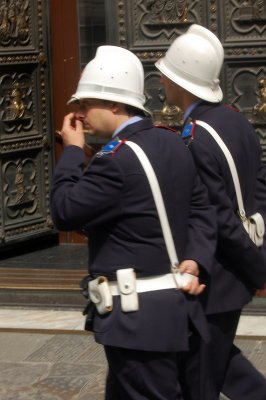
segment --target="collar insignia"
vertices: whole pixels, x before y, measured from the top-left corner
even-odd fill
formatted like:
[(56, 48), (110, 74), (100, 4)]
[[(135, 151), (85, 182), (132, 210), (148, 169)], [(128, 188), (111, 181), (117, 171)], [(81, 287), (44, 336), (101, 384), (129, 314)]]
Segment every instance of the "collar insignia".
[(98, 157), (100, 157), (106, 154), (109, 154), (114, 155), (121, 146), (122, 145), (124, 144), (124, 141), (120, 140), (114, 140), (109, 142), (95, 155)]
[(194, 135), (195, 127), (196, 126), (195, 122), (189, 122), (184, 126), (182, 131), (181, 136), (186, 145), (189, 145), (192, 140), (194, 139)]

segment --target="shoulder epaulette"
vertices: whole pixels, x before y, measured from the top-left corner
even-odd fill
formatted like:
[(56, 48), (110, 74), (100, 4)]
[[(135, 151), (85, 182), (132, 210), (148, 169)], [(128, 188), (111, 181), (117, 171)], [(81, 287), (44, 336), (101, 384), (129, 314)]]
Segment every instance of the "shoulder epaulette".
[(96, 154), (97, 157), (100, 157), (107, 154), (114, 155), (118, 150), (125, 142), (124, 140), (114, 140), (109, 142), (97, 153)]
[(194, 138), (194, 133), (196, 125), (196, 123), (194, 122), (188, 122), (184, 127), (181, 133), (181, 136), (185, 143), (186, 144), (188, 145)]
[(161, 125), (159, 124), (155, 124), (154, 127), (159, 128), (165, 129), (173, 132), (177, 133), (177, 130), (168, 126)]

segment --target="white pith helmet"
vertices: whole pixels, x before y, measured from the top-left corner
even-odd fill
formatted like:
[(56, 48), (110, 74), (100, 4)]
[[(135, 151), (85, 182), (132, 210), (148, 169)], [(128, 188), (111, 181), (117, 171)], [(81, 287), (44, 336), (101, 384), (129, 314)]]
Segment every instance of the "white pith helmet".
[(214, 103), (220, 102), (223, 98), (223, 94), (219, 84), (219, 77), (224, 58), (224, 52), (222, 44), (216, 36), (209, 30), (197, 24), (193, 24), (185, 33), (176, 38), (167, 51), (164, 57), (158, 60), (155, 65), (161, 73), (177, 84), (196, 96), (204, 100)]
[(145, 99), (144, 92), (144, 72), (143, 67), (138, 57), (128, 50), (120, 47), (107, 45), (98, 47), (95, 57), (85, 67), (81, 75), (76, 92), (71, 98), (68, 103), (89, 98), (99, 99), (113, 101), (132, 106), (149, 114), (151, 113), (144, 108)]

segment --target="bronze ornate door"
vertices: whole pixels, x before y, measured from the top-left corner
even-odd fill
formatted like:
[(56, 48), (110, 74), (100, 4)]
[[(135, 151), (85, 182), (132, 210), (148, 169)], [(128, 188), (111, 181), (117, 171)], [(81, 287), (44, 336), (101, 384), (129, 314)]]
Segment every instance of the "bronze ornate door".
[(225, 62), (221, 77), (221, 83), (224, 93), (225, 101), (240, 109), (254, 125), (260, 138), (263, 151), (263, 158), (266, 162), (266, 40), (266, 0), (119, 0), (115, 1), (106, 1), (106, 12), (109, 43), (120, 45), (129, 49), (137, 54), (143, 62), (146, 74), (146, 84), (147, 106), (153, 110), (156, 119), (165, 123), (179, 125), (182, 119), (182, 115), (177, 109), (170, 109), (164, 105), (164, 96), (160, 89), (159, 74), (154, 67), (154, 62), (163, 54), (175, 37), (181, 34), (193, 23), (200, 24), (212, 30), (223, 43), (225, 50)]
[(51, 126), (50, 94), (51, 86), (49, 75), (49, 56), (47, 44), (48, 18), (47, 1), (41, 0), (0, 0), (0, 7), (0, 154), (0, 169), (1, 173), (0, 186), (1, 205), (0, 210), (1, 225), (0, 234), (0, 249), (30, 239), (50, 236), (53, 232), (49, 210), (49, 190), (53, 161), (53, 138)]

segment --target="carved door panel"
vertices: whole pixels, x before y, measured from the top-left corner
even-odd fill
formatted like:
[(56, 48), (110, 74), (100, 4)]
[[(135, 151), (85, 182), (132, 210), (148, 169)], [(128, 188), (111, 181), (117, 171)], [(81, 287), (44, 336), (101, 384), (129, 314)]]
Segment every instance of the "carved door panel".
[(46, 1), (42, 0), (0, 0), (0, 155), (0, 169), (1, 173), (0, 186), (1, 205), (0, 210), (1, 225), (0, 242), (0, 250), (8, 245), (34, 238), (50, 235), (53, 231), (49, 213), (49, 187), (52, 169), (52, 152), (50, 112), (50, 83), (48, 71), (49, 61), (47, 46), (47, 31), (48, 27)]
[(144, 0), (118, 0), (114, 2), (106, 1), (106, 11), (109, 42), (126, 47), (138, 55), (144, 64), (146, 80), (147, 107), (153, 110), (155, 118), (164, 123), (178, 126), (182, 121), (182, 114), (175, 109), (164, 106), (164, 96), (160, 86), (160, 75), (154, 66), (154, 62), (163, 55), (171, 42), (179, 35), (188, 29), (191, 24), (195, 23), (200, 24), (212, 30), (223, 43), (225, 50), (225, 62), (221, 77), (221, 84), (224, 94), (225, 101), (233, 105), (243, 112), (254, 125), (260, 138), (263, 151), (263, 160), (266, 161), (266, 42), (266, 0)]

